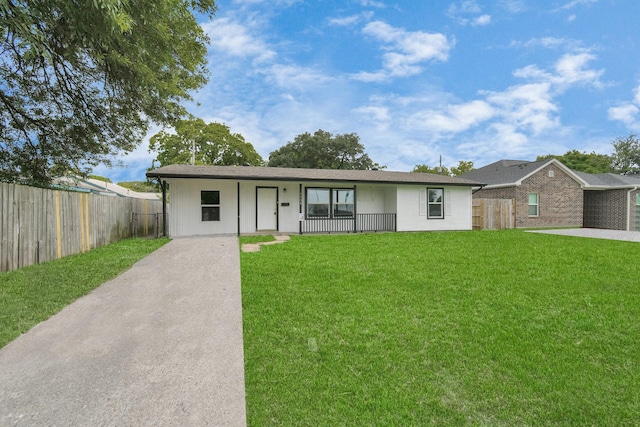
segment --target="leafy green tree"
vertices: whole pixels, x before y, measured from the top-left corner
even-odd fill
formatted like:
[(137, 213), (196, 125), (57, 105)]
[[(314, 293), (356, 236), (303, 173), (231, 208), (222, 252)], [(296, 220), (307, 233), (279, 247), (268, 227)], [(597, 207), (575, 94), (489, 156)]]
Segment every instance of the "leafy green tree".
[(427, 173), (443, 175), (449, 176), (451, 174), (448, 168), (444, 167), (430, 167), (429, 165), (425, 164), (418, 164), (420, 165), (415, 165), (412, 171), (410, 172), (423, 173)]
[(60, 176), (69, 170), (87, 173), (98, 163), (113, 164), (117, 154), (132, 151), (145, 135), (151, 122), (167, 125), (186, 114), (181, 102), (191, 99), (189, 93), (207, 83), (206, 46), (208, 39), (194, 14), (214, 15), (216, 7), (213, 0), (165, 0), (143, 1), (101, 0), (80, 1), (62, 0), (0, 0), (0, 180), (9, 181), (23, 180), (36, 185), (47, 185), (53, 177)]
[(459, 161), (458, 166), (452, 166), (450, 170), (452, 176), (459, 176), (469, 172), (475, 169), (474, 165), (472, 161)]
[(572, 150), (562, 155), (554, 155), (550, 154), (542, 156), (538, 156), (536, 160), (544, 160), (554, 158), (558, 160), (566, 166), (571, 169), (583, 172), (596, 174), (613, 172), (613, 160), (611, 156), (603, 154), (580, 152), (577, 150)]
[(371, 160), (365, 152), (364, 145), (360, 143), (359, 136), (354, 133), (334, 135), (320, 129), (312, 135), (308, 132), (295, 137), (293, 141), (270, 153), (268, 166), (273, 167), (307, 168), (322, 169), (356, 169), (361, 170), (380, 169), (384, 168)]
[(246, 163), (256, 166), (263, 165), (263, 160), (250, 143), (245, 141), (243, 136), (236, 133), (232, 134), (228, 126), (214, 122), (207, 124), (201, 119), (179, 120), (174, 128), (175, 133), (170, 133), (164, 130), (150, 138), (150, 151), (158, 151), (157, 159), (161, 166), (173, 164), (224, 165), (242, 165)]
[(438, 174), (442, 175), (451, 176), (458, 176), (468, 172), (474, 169), (473, 161), (459, 161), (458, 165), (448, 168), (444, 166), (440, 167), (431, 167), (427, 164), (423, 164), (415, 165), (411, 172), (426, 173)]
[(628, 175), (631, 174), (638, 174), (640, 171), (640, 142), (635, 134), (631, 134), (625, 138), (618, 137), (613, 141), (613, 145), (615, 152), (613, 155), (613, 168), (616, 173)]

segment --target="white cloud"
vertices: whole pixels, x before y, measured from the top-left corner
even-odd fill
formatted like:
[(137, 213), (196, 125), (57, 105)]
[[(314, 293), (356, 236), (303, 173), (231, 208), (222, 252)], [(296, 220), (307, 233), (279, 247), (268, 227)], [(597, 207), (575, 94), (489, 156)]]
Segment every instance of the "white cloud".
[(638, 113), (640, 110), (633, 104), (628, 103), (613, 107), (609, 107), (608, 112), (609, 118), (612, 120), (616, 120), (621, 121), (627, 125), (632, 126), (636, 122)]
[(568, 3), (562, 6), (555, 10), (565, 10), (572, 9), (578, 6), (583, 5), (589, 6), (589, 5), (597, 3), (598, 0), (573, 0)]
[(383, 55), (383, 69), (375, 72), (363, 72), (353, 75), (354, 79), (365, 81), (380, 81), (392, 76), (406, 76), (418, 74), (422, 71), (421, 63), (432, 61), (446, 61), (450, 50), (454, 43), (448, 40), (446, 36), (440, 33), (429, 33), (421, 31), (410, 32), (400, 28), (395, 28), (383, 21), (374, 21), (367, 24), (362, 30), (364, 34), (384, 42), (383, 50), (387, 51)]
[(498, 4), (508, 12), (513, 14), (520, 13), (524, 12), (527, 8), (523, 0), (501, 0)]
[(630, 129), (636, 132), (640, 131), (640, 84), (633, 91), (633, 97), (632, 101), (623, 103), (617, 106), (611, 107), (608, 110), (608, 117), (610, 120), (619, 121), (625, 124)]
[(633, 102), (637, 105), (640, 105), (640, 86), (638, 86), (633, 90), (634, 96)]
[(484, 14), (472, 20), (471, 25), (474, 26), (483, 26), (488, 25), (491, 21), (491, 16), (486, 14)]
[(248, 27), (225, 17), (221, 18), (202, 24), (202, 28), (211, 39), (210, 48), (216, 50), (221, 51), (231, 56), (245, 58), (252, 58), (259, 62), (273, 59), (276, 55), (260, 37), (252, 35)]
[(352, 26), (361, 22), (370, 20), (374, 14), (371, 12), (365, 12), (363, 13), (347, 16), (336, 18), (329, 18), (327, 22), (329, 25), (336, 26), (343, 26), (347, 27)]
[(458, 4), (454, 3), (451, 4), (448, 9), (448, 14), (453, 16), (460, 14), (471, 14), (480, 13), (481, 9), (475, 0), (466, 0)]
[(534, 135), (553, 129), (559, 125), (558, 119), (553, 114), (558, 110), (552, 100), (551, 87), (550, 83), (531, 83), (513, 86), (504, 91), (500, 92), (487, 93), (487, 100), (498, 108), (500, 117), (504, 123), (516, 127), (521, 130), (526, 130)]
[(564, 86), (576, 84), (587, 84), (596, 87), (603, 87), (600, 81), (600, 77), (604, 74), (604, 70), (586, 69), (589, 62), (596, 59), (595, 55), (588, 53), (577, 53), (575, 54), (565, 54), (559, 59), (555, 65), (557, 73), (557, 79), (556, 84), (560, 86)]
[(447, 105), (443, 111), (433, 110), (426, 110), (412, 116), (409, 120), (413, 127), (419, 128), (423, 128), (429, 132), (437, 135), (445, 133), (458, 133), (463, 132), (476, 125), (493, 117), (495, 113), (494, 109), (486, 102), (481, 100), (475, 100), (467, 103)]
[(324, 85), (334, 79), (315, 69), (303, 67), (295, 65), (276, 64), (261, 71), (261, 73), (265, 74), (268, 81), (276, 83), (279, 86), (289, 89), (293, 89), (309, 91), (313, 91), (316, 87)]
[(491, 16), (487, 14), (481, 14), (482, 10), (475, 0), (466, 0), (459, 3), (454, 3), (450, 4), (447, 10), (447, 16), (453, 19), (460, 24), (463, 25), (471, 24), (473, 26), (481, 26), (488, 25), (491, 21)]
[(540, 38), (532, 38), (524, 42), (518, 41), (513, 41), (510, 43), (510, 47), (519, 48), (529, 48), (542, 47), (548, 49), (562, 49), (575, 52), (588, 52), (589, 50), (584, 48), (581, 41), (568, 38), (546, 37)]
[(558, 91), (563, 91), (571, 86), (579, 84), (590, 85), (600, 89), (603, 85), (599, 78), (604, 74), (604, 70), (598, 70), (587, 68), (588, 63), (596, 59), (595, 55), (585, 52), (564, 54), (554, 65), (554, 69), (555, 73), (543, 70), (534, 65), (529, 65), (514, 71), (514, 76), (534, 80), (552, 83)]
[(373, 122), (377, 125), (382, 125), (386, 126), (390, 121), (391, 119), (389, 111), (389, 108), (385, 107), (373, 106), (367, 106), (354, 109), (353, 112), (359, 114), (369, 120)]
[(359, 0), (360, 5), (367, 7), (381, 8), (385, 8), (386, 6), (382, 1), (370, 0)]

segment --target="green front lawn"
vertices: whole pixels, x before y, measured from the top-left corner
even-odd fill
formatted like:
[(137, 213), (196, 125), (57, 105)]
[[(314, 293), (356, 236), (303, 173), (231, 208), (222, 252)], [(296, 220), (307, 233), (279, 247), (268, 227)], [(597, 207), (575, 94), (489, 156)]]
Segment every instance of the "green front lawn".
[(513, 230), (494, 232), (405, 233), (353, 235), (299, 236), (284, 244), (264, 247), (260, 252), (241, 254), (247, 405), (249, 426), (454, 425), (635, 425), (640, 415), (640, 270), (637, 263), (640, 244), (527, 233)]
[(0, 348), (38, 323), (47, 319), (78, 298), (86, 294), (106, 281), (115, 277), (133, 264), (169, 241), (169, 239), (163, 238), (154, 240), (144, 239), (127, 239), (80, 254), (66, 257), (61, 259), (0, 274)]

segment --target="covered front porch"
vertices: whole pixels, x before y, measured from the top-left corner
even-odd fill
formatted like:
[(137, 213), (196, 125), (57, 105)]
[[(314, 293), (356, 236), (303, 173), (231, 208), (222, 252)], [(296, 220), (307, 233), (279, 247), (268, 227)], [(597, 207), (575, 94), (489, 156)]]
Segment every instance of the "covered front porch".
[(312, 186), (301, 188), (301, 192), (304, 196), (304, 210), (301, 214), (299, 228), (300, 234), (311, 233), (347, 233), (397, 231), (396, 210), (396, 186), (359, 185), (330, 187)]

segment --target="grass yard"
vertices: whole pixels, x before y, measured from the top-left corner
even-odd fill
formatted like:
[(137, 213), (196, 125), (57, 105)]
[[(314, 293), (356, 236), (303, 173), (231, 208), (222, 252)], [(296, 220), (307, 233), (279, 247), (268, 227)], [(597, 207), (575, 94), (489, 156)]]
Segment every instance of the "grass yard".
[(61, 259), (0, 274), (0, 348), (40, 322), (47, 319), (78, 298), (86, 294), (106, 281), (115, 277), (139, 260), (168, 242), (167, 238), (150, 240), (146, 239), (127, 239), (80, 254), (67, 257)]
[(247, 412), (249, 426), (279, 426), (558, 425), (637, 425), (640, 416), (640, 244), (527, 233), (517, 230), (488, 232), (404, 233), (354, 235), (298, 236), (285, 244), (262, 247), (261, 252), (241, 254), (242, 272)]

